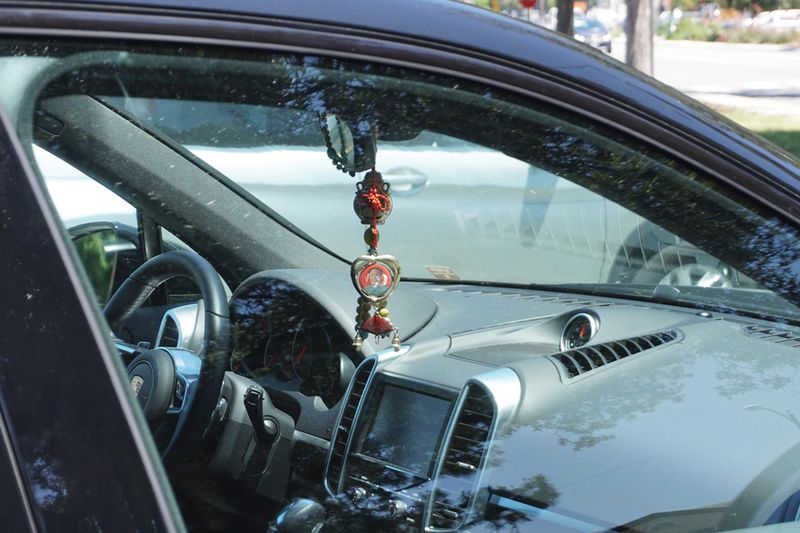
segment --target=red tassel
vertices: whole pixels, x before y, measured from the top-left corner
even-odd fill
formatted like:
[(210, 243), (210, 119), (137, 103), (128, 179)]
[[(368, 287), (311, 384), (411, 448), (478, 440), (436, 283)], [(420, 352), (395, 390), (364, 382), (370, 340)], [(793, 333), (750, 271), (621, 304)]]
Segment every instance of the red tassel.
[(368, 318), (362, 325), (360, 330), (379, 336), (385, 335), (393, 331), (394, 327), (390, 321), (378, 315)]

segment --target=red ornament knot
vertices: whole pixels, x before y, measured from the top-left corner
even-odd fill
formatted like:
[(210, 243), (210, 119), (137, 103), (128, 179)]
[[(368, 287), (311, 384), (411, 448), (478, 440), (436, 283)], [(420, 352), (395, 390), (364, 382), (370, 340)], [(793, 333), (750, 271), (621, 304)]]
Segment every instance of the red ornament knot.
[(391, 212), (392, 208), (392, 202), (389, 190), (391, 185), (384, 182), (380, 173), (374, 170), (366, 174), (363, 180), (357, 184), (357, 189), (354, 201), (354, 209), (362, 224), (374, 226), (378, 224), (383, 224)]

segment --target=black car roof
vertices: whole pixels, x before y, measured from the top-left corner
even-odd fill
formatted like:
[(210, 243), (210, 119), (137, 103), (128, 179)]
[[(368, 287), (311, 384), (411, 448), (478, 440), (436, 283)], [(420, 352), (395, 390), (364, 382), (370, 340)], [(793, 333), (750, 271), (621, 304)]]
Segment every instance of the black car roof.
[(577, 64), (586, 64), (586, 58), (573, 41), (547, 29), (484, 9), (452, 0), (212, 0), (65, 0), (65, 3), (147, 7), (188, 10), (294, 20), (302, 22), (397, 35), (499, 55), (521, 62), (539, 63), (535, 58), (547, 58), (547, 62), (554, 62), (568, 68)]

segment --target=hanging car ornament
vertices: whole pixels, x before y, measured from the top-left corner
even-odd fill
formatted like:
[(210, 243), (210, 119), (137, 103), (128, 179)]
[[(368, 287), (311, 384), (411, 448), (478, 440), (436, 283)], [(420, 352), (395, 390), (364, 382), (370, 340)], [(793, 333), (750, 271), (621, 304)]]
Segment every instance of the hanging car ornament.
[(377, 150), (374, 132), (367, 138), (360, 137), (355, 139), (346, 124), (333, 114), (320, 115), (320, 122), (329, 158), (337, 169), (354, 177), (358, 166), (359, 154), (371, 154), (372, 169), (366, 172), (362, 181), (357, 184), (353, 207), (361, 223), (368, 226), (364, 234), (364, 239), (367, 246), (367, 254), (357, 257), (351, 265), (351, 277), (354, 285), (359, 294), (355, 328), (356, 332), (353, 345), (360, 352), (364, 340), (370, 333), (380, 339), (392, 335), (392, 347), (399, 351), (400, 341), (398, 330), (389, 319), (389, 311), (385, 304), (397, 288), (400, 278), (400, 265), (392, 255), (379, 255), (377, 248), (380, 235), (377, 226), (382, 225), (391, 213), (392, 205), (390, 186), (374, 168), (374, 156)]
[(359, 294), (356, 322), (355, 348), (360, 351), (364, 338), (371, 333), (379, 339), (393, 334), (392, 345), (395, 350), (400, 349), (400, 340), (397, 328), (391, 323), (386, 302), (396, 289), (400, 278), (400, 265), (393, 256), (384, 254), (379, 255), (377, 249), (380, 235), (377, 226), (385, 222), (392, 210), (392, 203), (389, 184), (384, 182), (381, 174), (372, 168), (357, 185), (353, 207), (362, 224), (369, 225), (363, 237), (368, 248), (367, 255), (358, 256), (351, 265), (351, 276), (355, 287)]

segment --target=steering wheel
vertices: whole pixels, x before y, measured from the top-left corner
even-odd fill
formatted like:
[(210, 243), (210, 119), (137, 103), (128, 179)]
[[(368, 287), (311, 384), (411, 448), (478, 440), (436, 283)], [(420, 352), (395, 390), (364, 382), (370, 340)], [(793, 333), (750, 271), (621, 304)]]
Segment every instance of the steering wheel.
[(659, 283), (659, 285), (698, 287), (729, 288), (733, 287), (733, 282), (723, 269), (714, 266), (694, 263), (673, 268)]
[[(169, 411), (177, 415), (174, 430), (162, 446), (162, 456), (190, 456), (207, 429), (218, 404), (225, 371), (229, 363), (229, 317), (227, 296), (221, 279), (210, 263), (196, 253), (184, 251), (170, 251), (158, 255), (147, 261), (128, 276), (106, 305), (104, 314), (113, 332), (117, 333), (132, 313), (142, 305), (157, 287), (169, 279), (184, 276), (193, 280), (201, 292), (205, 310), (203, 346), (199, 354), (166, 348), (146, 349), (137, 346), (138, 354), (126, 368), (133, 394), (139, 402), (154, 433), (161, 425)], [(180, 384), (184, 385), (179, 410), (175, 406), (176, 388)]]

